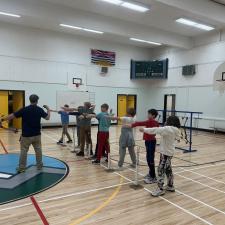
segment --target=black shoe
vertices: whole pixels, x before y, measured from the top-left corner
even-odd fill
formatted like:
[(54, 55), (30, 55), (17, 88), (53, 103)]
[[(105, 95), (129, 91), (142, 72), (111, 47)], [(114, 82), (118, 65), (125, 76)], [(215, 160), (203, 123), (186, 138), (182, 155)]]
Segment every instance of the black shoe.
[(106, 157), (105, 162), (108, 163), (108, 158), (107, 159)]
[(75, 155), (80, 156), (84, 156), (84, 152), (82, 151), (79, 152)]
[(72, 140), (68, 140), (67, 143), (70, 144), (68, 143), (73, 143), (73, 141)]
[(57, 144), (59, 144), (59, 145), (64, 143), (62, 142), (64, 141), (59, 140), (61, 141), (58, 141)]
[(92, 161), (92, 164), (100, 165), (100, 160), (96, 159)]
[(92, 160), (96, 160), (97, 157), (94, 155), (89, 158)]

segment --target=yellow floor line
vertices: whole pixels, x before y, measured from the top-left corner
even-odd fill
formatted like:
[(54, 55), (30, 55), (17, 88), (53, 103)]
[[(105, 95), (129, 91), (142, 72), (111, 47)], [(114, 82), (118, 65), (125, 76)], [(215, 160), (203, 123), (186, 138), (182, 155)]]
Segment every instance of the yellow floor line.
[[(105, 201), (98, 207), (87, 214), (81, 217), (70, 224), (71, 225), (76, 225), (88, 219), (99, 212), (100, 211), (104, 208), (116, 197), (120, 190), (122, 186), (123, 185), (118, 186), (109, 198)], [(123, 178), (121, 176), (120, 182), (121, 185), (123, 182)]]

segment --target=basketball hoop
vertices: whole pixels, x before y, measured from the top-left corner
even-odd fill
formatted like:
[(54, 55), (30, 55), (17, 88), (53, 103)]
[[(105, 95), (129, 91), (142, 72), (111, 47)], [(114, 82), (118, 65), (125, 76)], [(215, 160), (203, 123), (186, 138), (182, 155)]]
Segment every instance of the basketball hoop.
[(77, 90), (80, 86), (81, 84), (82, 86), (82, 79), (80, 78), (73, 78), (73, 84), (76, 88)]

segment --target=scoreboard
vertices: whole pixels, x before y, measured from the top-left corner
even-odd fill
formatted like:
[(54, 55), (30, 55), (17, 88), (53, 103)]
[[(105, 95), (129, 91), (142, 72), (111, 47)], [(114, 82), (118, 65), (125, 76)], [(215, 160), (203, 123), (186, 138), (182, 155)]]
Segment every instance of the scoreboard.
[(166, 60), (147, 61), (137, 61), (131, 60), (131, 65), (130, 78), (133, 79), (167, 79), (168, 75), (168, 59), (164, 59)]

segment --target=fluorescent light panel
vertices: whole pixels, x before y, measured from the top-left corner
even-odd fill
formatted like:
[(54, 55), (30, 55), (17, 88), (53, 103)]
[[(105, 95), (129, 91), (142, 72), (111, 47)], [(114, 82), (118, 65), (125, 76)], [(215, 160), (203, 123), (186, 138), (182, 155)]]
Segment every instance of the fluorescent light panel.
[(139, 39), (135, 38), (130, 38), (130, 40), (143, 43), (146, 43), (159, 46), (163, 44), (155, 42)]
[(148, 8), (135, 4), (129, 2), (125, 2), (121, 4), (121, 6), (129, 9), (141, 12), (145, 12), (149, 10)]
[(120, 5), (124, 2), (120, 0), (100, 0), (111, 4)]
[(13, 17), (19, 18), (22, 16), (15, 14), (3, 12), (0, 11), (0, 15), (8, 16)]
[(100, 1), (106, 2), (112, 4), (113, 4), (127, 8), (133, 10), (141, 12), (145, 12), (149, 10), (150, 9), (143, 6), (133, 3), (120, 0), (102, 0)]
[(203, 24), (187, 19), (183, 18), (180, 18), (176, 20), (176, 22), (186, 25), (198, 28), (199, 29), (200, 29), (208, 31), (215, 29), (216, 28)]
[(82, 30), (88, 32), (100, 34), (103, 34), (104, 32), (91, 29), (79, 27), (65, 24), (60, 24), (60, 26), (64, 27), (78, 30)]

